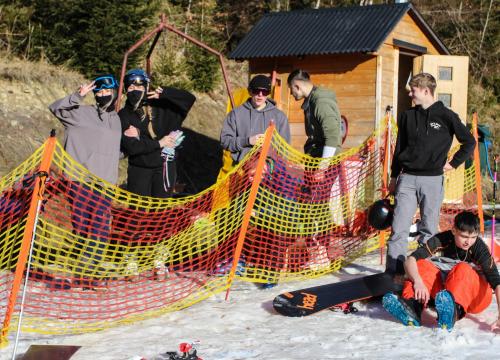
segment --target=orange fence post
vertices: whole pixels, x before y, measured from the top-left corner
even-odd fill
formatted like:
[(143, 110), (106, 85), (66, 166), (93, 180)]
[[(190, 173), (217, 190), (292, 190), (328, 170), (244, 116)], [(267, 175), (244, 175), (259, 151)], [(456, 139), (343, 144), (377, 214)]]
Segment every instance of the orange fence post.
[(35, 175), (39, 177), (35, 184), (28, 212), (26, 224), (15, 270), (13, 284), (9, 295), (6, 312), (0, 337), (0, 348), (8, 343), (7, 337), (12, 316), (26, 266), (26, 262), (29, 254), (34, 230), (39, 209), (39, 202), (41, 201), (44, 190), (44, 183), (49, 171), (52, 160), (56, 142), (55, 131), (53, 130), (49, 138), (45, 143), (45, 147), (38, 171)]
[(229, 274), (228, 281), (229, 288), (227, 290), (225, 299), (228, 300), (230, 288), (235, 275), (237, 266), (241, 253), (252, 211), (260, 184), (261, 182), (266, 158), (270, 147), (275, 126), (273, 122), (266, 131), (260, 155), (256, 166), (256, 170), (253, 182), (252, 183), (246, 208), (243, 216), (242, 223), (237, 242), (233, 258), (233, 262), (231, 270)]
[(472, 127), (473, 135), (475, 139), (476, 143), (474, 150), (474, 162), (475, 172), (476, 192), (477, 198), (478, 216), (480, 220), (480, 231), (483, 236), (484, 232), (484, 219), (482, 197), (481, 177), (480, 168), (479, 144), (478, 139), (478, 127), (477, 129), (478, 123), (477, 112), (474, 112), (472, 120)]

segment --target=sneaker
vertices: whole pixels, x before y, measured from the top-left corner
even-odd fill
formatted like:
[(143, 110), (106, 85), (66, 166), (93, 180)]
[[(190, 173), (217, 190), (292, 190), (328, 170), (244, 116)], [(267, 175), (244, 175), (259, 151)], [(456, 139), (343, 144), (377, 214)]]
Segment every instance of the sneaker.
[(453, 328), (455, 323), (459, 317), (460, 312), (459, 306), (455, 302), (453, 296), (448, 290), (443, 290), (438, 292), (435, 298), (435, 306), (438, 316), (438, 326), (443, 329), (447, 329), (450, 332)]
[(421, 325), (421, 316), (422, 308), (421, 304), (414, 299), (404, 299), (392, 293), (388, 293), (383, 296), (382, 302), (384, 309), (406, 326), (415, 326), (417, 327)]

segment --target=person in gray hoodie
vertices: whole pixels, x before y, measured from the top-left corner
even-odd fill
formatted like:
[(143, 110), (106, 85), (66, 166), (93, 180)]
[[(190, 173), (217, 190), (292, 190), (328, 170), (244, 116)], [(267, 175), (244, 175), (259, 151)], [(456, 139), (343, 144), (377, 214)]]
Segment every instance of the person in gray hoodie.
[(273, 121), (279, 134), (289, 143), (290, 141), (290, 129), (287, 117), (282, 111), (277, 108), (275, 102), (267, 97), (270, 93), (271, 89), (271, 82), (270, 78), (264, 75), (256, 75), (249, 83), (248, 89), (251, 96), (245, 103), (231, 111), (227, 116), (224, 122), (221, 134), (221, 144), (223, 148), (231, 152), (233, 163), (239, 163), (243, 158), (263, 135), (270, 124)]
[[(112, 184), (116, 184), (118, 177), (118, 168), (122, 131), (120, 119), (114, 108), (117, 95), (117, 82), (113, 75), (104, 75), (97, 78), (89, 84), (81, 85), (78, 91), (54, 102), (49, 107), (50, 111), (58, 118), (65, 128), (64, 139), (64, 147), (68, 154), (96, 176)], [(100, 261), (105, 242), (109, 237), (109, 229), (111, 200), (97, 189), (103, 184), (92, 187), (74, 176), (69, 181), (69, 194), (72, 211), (71, 217), (74, 233), (79, 236), (76, 245), (75, 253), (84, 250), (79, 256), (78, 264), (75, 271), (80, 278), (85, 272), (92, 272), (96, 264)], [(94, 93), (96, 105), (82, 105), (83, 100), (90, 91)], [(73, 174), (77, 175), (74, 169)], [(86, 241), (82, 239), (91, 239)]]

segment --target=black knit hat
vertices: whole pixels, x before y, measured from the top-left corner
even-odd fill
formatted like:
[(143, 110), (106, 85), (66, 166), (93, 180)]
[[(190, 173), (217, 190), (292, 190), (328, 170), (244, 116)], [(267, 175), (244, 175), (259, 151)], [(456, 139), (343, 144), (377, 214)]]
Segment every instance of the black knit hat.
[(254, 77), (250, 80), (249, 86), (248, 86), (250, 90), (263, 89), (270, 91), (271, 89), (271, 79), (268, 77), (264, 75), (258, 75)]

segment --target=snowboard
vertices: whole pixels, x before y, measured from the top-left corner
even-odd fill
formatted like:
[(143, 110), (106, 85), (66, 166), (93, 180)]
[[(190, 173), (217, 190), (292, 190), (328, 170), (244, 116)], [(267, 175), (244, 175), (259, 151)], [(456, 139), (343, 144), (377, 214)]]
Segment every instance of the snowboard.
[(383, 295), (388, 292), (397, 291), (401, 291), (400, 286), (396, 286), (393, 282), (393, 276), (386, 273), (377, 273), (379, 274), (370, 275), (344, 281), (284, 293), (277, 296), (273, 301), (273, 307), (280, 314), (291, 317), (298, 317), (311, 315), (325, 309), (342, 306), (345, 312), (349, 312), (352, 307), (353, 302)]

